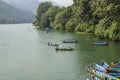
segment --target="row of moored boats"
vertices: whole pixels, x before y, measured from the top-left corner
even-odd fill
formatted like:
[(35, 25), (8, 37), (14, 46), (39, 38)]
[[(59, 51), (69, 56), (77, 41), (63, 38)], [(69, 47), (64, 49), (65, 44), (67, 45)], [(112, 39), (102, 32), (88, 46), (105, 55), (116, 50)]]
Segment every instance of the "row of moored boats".
[[(54, 43), (48, 42), (48, 46), (55, 46), (56, 48), (54, 49), (64, 51), (70, 51), (75, 50), (73, 48), (69, 46), (69, 47), (61, 45)], [(104, 45), (108, 45), (108, 42), (98, 41), (91, 44), (101, 46)], [(63, 43), (78, 43), (78, 40), (73, 39), (69, 39), (67, 40), (63, 40)]]
[(103, 61), (102, 61), (100, 65), (95, 63), (91, 66), (92, 65), (88, 66), (85, 66), (86, 70), (91, 73), (91, 80), (120, 80), (120, 60), (118, 60), (109, 64), (107, 62)]
[[(55, 44), (48, 42), (48, 46), (55, 46), (55, 50), (66, 51), (70, 51), (75, 50), (73, 48), (69, 46), (65, 46), (61, 45), (55, 43)], [(63, 40), (63, 43), (77, 43), (79, 41), (72, 39), (68, 40)]]

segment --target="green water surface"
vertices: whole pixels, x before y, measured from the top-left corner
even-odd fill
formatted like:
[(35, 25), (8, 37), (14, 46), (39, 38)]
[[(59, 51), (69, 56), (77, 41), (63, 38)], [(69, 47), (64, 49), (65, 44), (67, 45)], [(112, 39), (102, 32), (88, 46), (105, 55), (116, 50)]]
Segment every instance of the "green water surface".
[[(91, 44), (95, 41), (102, 41), (90, 35), (79, 35), (72, 33), (65, 32), (51, 31), (47, 33), (43, 30), (36, 29), (31, 25), (33, 24), (8, 24), (6, 25), (0, 25), (0, 80), (86, 80), (87, 77), (89, 77), (89, 73), (85, 70), (85, 66), (94, 63), (98, 63), (99, 65), (102, 60), (108, 61), (107, 62), (109, 63), (120, 58), (120, 44), (119, 42), (109, 41), (108, 40), (109, 44), (108, 46), (96, 46)], [(66, 46), (70, 46), (74, 48), (74, 50), (72, 51), (56, 51), (54, 46), (49, 46), (48, 47), (47, 42), (57, 43)], [(68, 43), (66, 44), (61, 42), (66, 39), (77, 39), (79, 43)]]

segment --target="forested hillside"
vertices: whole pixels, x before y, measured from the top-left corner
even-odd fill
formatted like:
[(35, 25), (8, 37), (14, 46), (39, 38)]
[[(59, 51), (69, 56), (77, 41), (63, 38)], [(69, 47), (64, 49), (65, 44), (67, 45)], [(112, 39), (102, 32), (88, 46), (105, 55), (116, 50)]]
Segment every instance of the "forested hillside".
[(120, 0), (72, 0), (75, 2), (72, 5), (66, 8), (59, 8), (58, 6), (54, 6), (49, 2), (45, 2), (40, 4), (37, 10), (37, 14), (34, 22), (32, 23), (36, 26), (43, 27), (49, 26), (54, 29), (61, 30), (76, 32), (81, 33), (92, 33), (98, 37), (100, 38), (114, 40), (120, 41)]
[(2, 0), (9, 4), (20, 9), (33, 12), (34, 13), (36, 13), (36, 10), (40, 2), (37, 0)]
[(6, 3), (1, 0), (0, 1), (0, 24), (13, 23), (25, 23), (32, 22), (33, 21), (34, 15), (33, 14), (26, 11), (21, 10), (14, 7)]

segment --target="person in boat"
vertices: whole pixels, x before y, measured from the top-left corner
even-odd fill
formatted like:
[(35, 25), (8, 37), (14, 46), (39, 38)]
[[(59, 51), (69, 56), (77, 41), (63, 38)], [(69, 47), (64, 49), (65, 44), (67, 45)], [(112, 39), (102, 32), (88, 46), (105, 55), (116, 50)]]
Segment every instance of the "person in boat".
[(52, 43), (48, 42), (48, 45), (52, 45)]
[(48, 42), (48, 45), (50, 45), (50, 42)]
[(69, 48), (71, 48), (70, 45)]
[(64, 46), (60, 45), (55, 47), (59, 49), (64, 49)]
[(59, 48), (62, 49), (65, 47), (61, 45), (60, 44)]

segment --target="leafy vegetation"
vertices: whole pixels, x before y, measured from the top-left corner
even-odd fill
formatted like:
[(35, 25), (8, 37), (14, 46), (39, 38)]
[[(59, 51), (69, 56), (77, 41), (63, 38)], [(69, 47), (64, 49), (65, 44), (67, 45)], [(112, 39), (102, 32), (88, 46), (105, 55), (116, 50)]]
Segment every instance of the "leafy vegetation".
[(51, 6), (52, 8), (52, 3), (48, 2), (40, 2), (42, 3), (38, 6), (37, 13), (35, 20), (33, 23), (35, 26), (39, 26), (42, 27), (46, 25), (49, 25), (51, 23), (47, 23), (49, 22), (48, 19), (48, 18), (45, 14), (48, 10)]
[[(72, 0), (75, 2), (72, 5), (66, 8), (64, 7), (60, 8), (56, 6), (54, 6), (49, 2), (45, 2), (40, 4), (39, 6), (43, 6), (43, 4), (45, 4), (44, 7), (47, 8), (44, 12), (39, 11), (42, 9), (44, 10), (44, 8), (40, 7), (38, 7), (36, 18), (36, 20), (32, 23), (36, 26), (44, 27), (48, 26), (54, 29), (61, 30), (70, 31), (86, 33), (92, 33), (100, 38), (115, 40), (116, 40), (120, 41), (120, 0)], [(47, 25), (42, 25), (42, 20), (44, 24), (46, 24)], [(45, 6), (49, 6), (50, 7), (45, 7)]]

